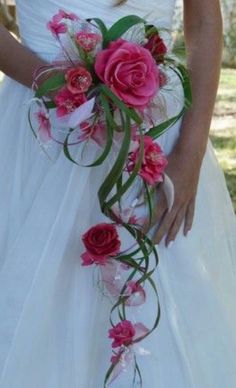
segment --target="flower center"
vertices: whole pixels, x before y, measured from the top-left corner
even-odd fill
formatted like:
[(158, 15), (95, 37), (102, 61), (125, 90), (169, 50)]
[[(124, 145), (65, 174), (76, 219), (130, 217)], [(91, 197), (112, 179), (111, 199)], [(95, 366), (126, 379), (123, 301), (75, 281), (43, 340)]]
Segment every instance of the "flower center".
[(66, 100), (64, 106), (65, 104), (65, 107), (68, 112), (69, 113), (73, 112), (75, 108), (75, 104), (70, 100), (68, 100), (70, 99)]
[(159, 154), (157, 152), (153, 151), (148, 154), (148, 159), (155, 163), (156, 162), (159, 160)]

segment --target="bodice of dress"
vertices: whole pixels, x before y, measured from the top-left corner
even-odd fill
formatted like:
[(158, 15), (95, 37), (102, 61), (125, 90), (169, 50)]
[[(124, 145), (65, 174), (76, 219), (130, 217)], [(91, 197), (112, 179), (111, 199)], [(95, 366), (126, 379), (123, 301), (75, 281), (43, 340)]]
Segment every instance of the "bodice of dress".
[(120, 6), (114, 6), (114, 0), (86, 0), (82, 1), (74, 0), (46, 0), (42, 1), (34, 0), (16, 0), (18, 20), (22, 42), (36, 52), (43, 55), (53, 55), (56, 51), (55, 41), (46, 27), (47, 23), (56, 12), (60, 9), (76, 13), (79, 17), (84, 18), (98, 17), (102, 19), (108, 26), (115, 22), (120, 17), (131, 14), (135, 14), (146, 19), (154, 24), (164, 28), (171, 28), (175, 4), (176, 0), (128, 0)]

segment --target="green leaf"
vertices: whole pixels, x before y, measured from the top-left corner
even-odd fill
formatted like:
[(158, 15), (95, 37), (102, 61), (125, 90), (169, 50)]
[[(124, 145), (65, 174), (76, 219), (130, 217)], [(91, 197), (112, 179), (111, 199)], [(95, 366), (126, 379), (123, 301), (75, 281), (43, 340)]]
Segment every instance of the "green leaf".
[(102, 34), (104, 40), (106, 37), (107, 31), (108, 31), (106, 26), (102, 20), (98, 18), (93, 18), (94, 22), (95, 21), (99, 28)]
[(133, 26), (140, 23), (147, 23), (144, 19), (139, 17), (135, 15), (129, 15), (120, 19), (115, 23), (111, 26), (111, 27), (107, 32), (104, 43), (105, 47), (111, 41), (117, 40), (119, 38), (127, 31)]
[(191, 82), (189, 74), (187, 69), (184, 64), (177, 62), (175, 59), (168, 57), (165, 60), (171, 70), (175, 72), (175, 73), (179, 78), (182, 84), (184, 92), (185, 103), (185, 107), (187, 110), (190, 106), (191, 108), (192, 100), (192, 93)]
[(136, 355), (135, 358), (135, 370), (133, 383), (135, 384), (136, 380), (136, 372), (138, 373), (139, 381), (139, 386), (142, 387), (143, 383), (141, 372), (139, 366), (137, 362)]
[(69, 138), (72, 133), (74, 130), (75, 129), (70, 129), (70, 131), (66, 137), (66, 138), (63, 145), (63, 150), (66, 157), (73, 163), (77, 165), (79, 165), (72, 157), (69, 151), (68, 142), (69, 144)]
[(185, 107), (184, 109), (182, 109), (180, 113), (164, 122), (160, 124), (149, 129), (149, 131), (145, 134), (149, 136), (150, 136), (154, 139), (158, 138), (160, 136), (168, 129), (176, 123), (183, 115), (185, 111)]
[(116, 185), (117, 189), (118, 192), (122, 187), (123, 181), (123, 179), (122, 174), (117, 181)]
[(113, 134), (115, 125), (116, 125), (113, 120), (109, 107), (109, 105), (105, 97), (101, 94), (100, 99), (105, 112), (106, 118), (107, 138), (106, 144), (104, 149), (101, 155), (92, 163), (86, 166), (87, 167), (92, 167), (97, 166), (102, 164), (107, 157), (111, 149), (113, 140)]
[(109, 381), (110, 376), (111, 376), (115, 366), (115, 364), (111, 364), (111, 365), (108, 370), (105, 377), (104, 384), (104, 388), (108, 387), (107, 386), (107, 384)]
[(147, 133), (147, 135), (148, 135), (155, 139), (161, 135), (168, 129), (176, 123), (184, 114), (186, 110), (190, 108), (192, 103), (192, 99), (191, 84), (189, 75), (187, 70), (184, 65), (180, 63), (176, 63), (176, 61), (175, 60), (171, 58), (167, 58), (166, 62), (170, 64), (169, 66), (172, 71), (174, 71), (179, 78), (182, 84), (184, 93), (184, 106), (182, 110), (177, 115), (158, 125), (151, 128), (150, 129)]
[(131, 129), (130, 120), (128, 116), (126, 116), (125, 124), (124, 129), (124, 135), (120, 150), (118, 154), (115, 162), (112, 168), (109, 173), (105, 179), (98, 192), (98, 195), (102, 212), (107, 207), (105, 203), (106, 200), (121, 175), (128, 156), (129, 149), (131, 138)]
[(138, 263), (133, 259), (129, 258), (129, 259), (118, 260), (117, 258), (117, 261), (119, 261), (123, 264), (126, 264), (130, 266), (131, 267), (136, 269), (136, 271), (140, 271), (140, 263)]
[(137, 176), (142, 164), (143, 160), (144, 151), (144, 147), (143, 136), (141, 136), (140, 147), (139, 152), (139, 156), (137, 161), (132, 172), (129, 177), (124, 184), (120, 187), (116, 194), (107, 202), (106, 206), (110, 208), (118, 201), (119, 201), (124, 193), (130, 188), (134, 181)]
[(177, 74), (179, 77), (182, 83), (184, 91), (185, 103), (185, 105), (186, 109), (190, 108), (192, 104), (192, 94), (190, 78), (187, 70), (184, 65), (183, 65), (179, 63), (176, 67), (176, 69), (173, 69)]
[(114, 104), (128, 116), (129, 116), (129, 118), (134, 120), (136, 123), (141, 124), (143, 120), (142, 119), (135, 111), (134, 109), (126, 107), (128, 106), (120, 100), (106, 85), (101, 85), (101, 89), (103, 92), (105, 94), (112, 100)]
[(28, 112), (28, 119), (30, 128), (35, 138), (37, 139), (37, 135), (32, 123), (31, 116), (31, 107), (30, 105)]
[(47, 109), (53, 109), (57, 107), (58, 106), (54, 103), (56, 102), (50, 101), (44, 101), (44, 104)]
[(154, 34), (154, 33), (158, 33), (158, 30), (156, 26), (152, 25), (146, 24), (145, 28), (146, 38), (147, 38)]
[(151, 224), (153, 216), (153, 206), (154, 208), (152, 193), (151, 195), (151, 191), (147, 183), (145, 181), (144, 183), (145, 189), (147, 197), (147, 201), (149, 213), (149, 226), (148, 228), (152, 227), (151, 226)]
[(66, 84), (65, 75), (61, 73), (54, 75), (43, 82), (37, 90), (35, 94), (36, 97), (40, 98), (46, 95), (50, 92), (56, 90), (60, 88), (64, 85)]
[[(129, 253), (125, 255), (126, 254), (122, 254), (117, 257), (117, 260), (122, 261), (124, 258), (124, 260), (136, 255), (140, 252), (141, 248), (140, 247), (134, 250), (135, 251), (129, 252)], [(140, 260), (144, 258), (142, 257), (135, 260)]]

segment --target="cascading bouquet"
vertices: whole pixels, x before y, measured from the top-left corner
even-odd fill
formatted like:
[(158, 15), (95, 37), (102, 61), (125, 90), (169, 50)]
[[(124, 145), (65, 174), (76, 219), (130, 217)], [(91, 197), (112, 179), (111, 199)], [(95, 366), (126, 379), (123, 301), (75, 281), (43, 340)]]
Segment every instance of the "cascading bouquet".
[[(157, 27), (134, 15), (124, 17), (115, 23), (108, 29), (101, 19), (95, 18), (87, 20), (80, 19), (76, 15), (60, 10), (47, 25), (60, 46), (63, 57), (36, 72), (33, 86), (35, 94), (29, 109), (29, 120), (32, 131), (41, 145), (56, 143), (71, 162), (86, 167), (94, 167), (102, 164), (109, 156), (113, 160), (113, 164), (100, 186), (98, 193), (101, 212), (107, 221), (93, 226), (83, 234), (82, 240), (85, 250), (81, 257), (82, 266), (95, 266), (99, 271), (101, 283), (112, 301), (109, 336), (112, 341), (112, 352), (111, 363), (105, 376), (104, 387), (111, 383), (121, 372), (131, 365), (134, 371), (133, 386), (137, 383), (142, 387), (142, 377), (137, 358), (140, 353), (140, 344), (158, 325), (160, 317), (160, 309), (157, 288), (153, 278), (153, 274), (158, 264), (158, 256), (156, 248), (148, 234), (144, 232), (144, 225), (151, 225), (157, 185), (164, 184), (166, 191), (171, 191), (171, 182), (164, 173), (167, 161), (156, 139), (182, 116), (191, 103), (191, 93), (189, 79), (185, 67), (170, 55)], [(178, 114), (156, 124), (153, 119), (152, 113), (155, 108), (155, 99), (168, 82), (167, 70), (175, 72), (183, 85), (185, 104)], [(147, 288), (154, 293), (156, 304), (153, 308), (156, 312), (154, 321), (150, 327), (129, 318), (129, 308), (145, 304), (147, 297)], [(86, 164), (82, 163), (91, 142), (98, 152), (96, 159)], [(144, 204), (148, 210), (148, 218), (138, 218), (135, 211), (140, 204)], [(122, 230), (130, 236), (131, 246), (122, 248)], [(138, 187), (137, 195), (128, 204), (129, 192)], [(172, 201), (169, 197), (170, 207)]]

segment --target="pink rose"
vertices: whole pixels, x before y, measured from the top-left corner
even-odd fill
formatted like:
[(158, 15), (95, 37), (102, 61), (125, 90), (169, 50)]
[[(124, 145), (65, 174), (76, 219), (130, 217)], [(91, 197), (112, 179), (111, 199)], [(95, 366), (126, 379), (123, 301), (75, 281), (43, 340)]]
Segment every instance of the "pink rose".
[(112, 338), (113, 340), (112, 344), (112, 348), (114, 348), (122, 346), (122, 345), (127, 346), (131, 344), (134, 338), (135, 334), (135, 328), (133, 324), (129, 321), (127, 320), (123, 320), (111, 329), (109, 331), (109, 338)]
[(164, 56), (167, 52), (167, 48), (163, 40), (158, 33), (152, 34), (148, 41), (145, 45), (144, 47), (150, 51), (153, 56), (157, 61), (158, 62), (162, 62), (164, 58)]
[(42, 110), (41, 110), (37, 112), (36, 113), (36, 117), (38, 121), (39, 125), (38, 131), (40, 139), (44, 142), (46, 143), (47, 142), (51, 139), (51, 125), (48, 117), (46, 113)]
[(122, 100), (128, 105), (132, 107), (141, 108), (147, 106), (150, 101), (158, 91), (159, 87), (159, 71), (151, 54), (147, 49), (142, 47), (135, 43), (129, 42), (119, 38), (117, 41), (110, 43), (108, 48), (99, 52), (96, 57), (95, 66), (95, 70), (100, 79)]
[(86, 248), (86, 252), (82, 254), (82, 265), (89, 265), (94, 264), (104, 265), (110, 257), (117, 255), (119, 253), (121, 244), (115, 225), (106, 223), (101, 223), (91, 228), (82, 236), (82, 240)]
[[(115, 348), (123, 346), (123, 345), (127, 347), (127, 346), (132, 345), (132, 343), (136, 340), (140, 340), (140, 339), (145, 337), (149, 332), (149, 330), (146, 326), (139, 322), (133, 325), (131, 321), (127, 320), (124, 320), (118, 323), (118, 324), (108, 331), (109, 335), (109, 338), (113, 339), (112, 346), (112, 348)], [(121, 353), (119, 351), (117, 355), (119, 355), (120, 357)], [(117, 362), (118, 361), (117, 357), (116, 359), (112, 359)]]
[(53, 35), (57, 37), (60, 34), (66, 33), (67, 31), (67, 27), (65, 23), (60, 23), (52, 20), (47, 23), (47, 27), (51, 32)]
[(100, 42), (101, 42), (101, 36), (98, 34), (90, 32), (89, 32), (82, 31), (77, 33), (75, 38), (77, 43), (85, 52), (89, 52), (95, 49), (96, 45)]
[[(139, 174), (148, 184), (153, 185), (159, 182), (163, 182), (163, 173), (167, 165), (167, 160), (163, 153), (161, 148), (151, 137), (146, 135), (144, 138), (144, 155), (143, 160)], [(139, 144), (138, 147), (130, 154), (128, 163), (127, 168), (129, 172), (132, 171), (138, 159), (139, 155)]]
[(91, 85), (92, 83), (92, 77), (88, 70), (82, 66), (77, 66), (76, 68), (72, 68), (67, 71), (65, 77), (67, 81), (67, 86), (68, 90), (72, 93), (83, 93), (87, 91)]
[(59, 91), (54, 100), (55, 100), (55, 104), (57, 105), (57, 115), (58, 117), (62, 117), (72, 112), (81, 105), (87, 100), (86, 96), (82, 93), (76, 94), (71, 93), (67, 88), (64, 88)]

